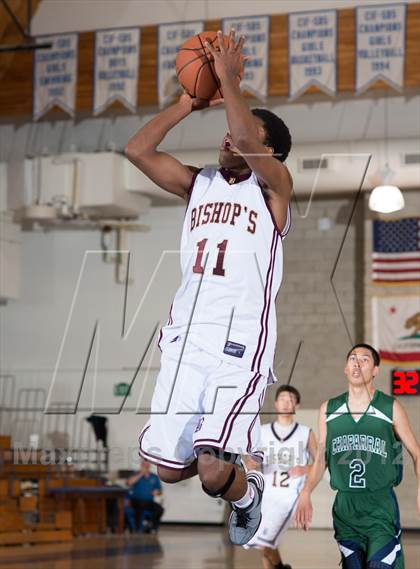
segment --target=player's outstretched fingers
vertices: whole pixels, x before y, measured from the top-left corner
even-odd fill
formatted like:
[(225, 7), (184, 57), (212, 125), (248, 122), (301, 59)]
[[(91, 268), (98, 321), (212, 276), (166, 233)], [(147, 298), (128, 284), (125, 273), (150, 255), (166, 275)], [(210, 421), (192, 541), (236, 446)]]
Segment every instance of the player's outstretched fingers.
[(226, 53), (226, 47), (225, 47), (223, 34), (221, 30), (220, 29), (217, 33), (218, 45), (219, 50), (222, 55)]
[[(242, 35), (239, 40), (236, 46), (235, 51), (241, 51), (244, 44), (246, 40), (246, 37), (243, 35)], [(246, 59), (249, 59), (247, 56)]]
[(229, 35), (229, 42), (228, 49), (231, 53), (232, 52), (236, 51), (236, 33), (234, 28), (231, 28)]

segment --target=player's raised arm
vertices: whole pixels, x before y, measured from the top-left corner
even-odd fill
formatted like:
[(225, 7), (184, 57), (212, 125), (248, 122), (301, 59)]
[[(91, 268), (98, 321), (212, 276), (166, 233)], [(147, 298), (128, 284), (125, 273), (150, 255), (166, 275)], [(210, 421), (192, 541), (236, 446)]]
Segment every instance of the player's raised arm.
[(393, 424), (395, 432), (408, 451), (413, 461), (413, 462), (418, 484), (416, 504), (418, 517), (420, 518), (420, 446), (411, 428), (407, 414), (400, 402), (395, 400), (393, 404)]
[(274, 149), (264, 144), (258, 131), (258, 126), (253, 115), (240, 91), (238, 79), (244, 58), (241, 51), (245, 38), (242, 36), (237, 43), (233, 29), (229, 37), (229, 47), (225, 47), (222, 38), (222, 32), (218, 32), (220, 51), (215, 50), (208, 42), (206, 46), (215, 58), (215, 70), (221, 82), (230, 134), (234, 145), (242, 154), (249, 166), (265, 184), (287, 207), (292, 189), (292, 179), (286, 166), (282, 164), (281, 159), (276, 159), (272, 157)]
[(321, 406), (318, 419), (319, 431), (319, 442), (314, 462), (311, 469), (306, 482), (300, 494), (295, 516), (295, 523), (296, 527), (308, 530), (312, 519), (312, 514), (313, 510), (311, 500), (311, 494), (323, 477), (326, 467), (325, 455), (327, 430), (326, 425), (326, 416), (327, 404), (325, 401)]
[(193, 111), (209, 106), (208, 101), (191, 98), (188, 94), (184, 93), (177, 102), (164, 110), (146, 124), (130, 139), (125, 148), (125, 155), (131, 162), (155, 183), (165, 190), (187, 200), (189, 191), (194, 171), (169, 154), (156, 150), (159, 145), (170, 130)]

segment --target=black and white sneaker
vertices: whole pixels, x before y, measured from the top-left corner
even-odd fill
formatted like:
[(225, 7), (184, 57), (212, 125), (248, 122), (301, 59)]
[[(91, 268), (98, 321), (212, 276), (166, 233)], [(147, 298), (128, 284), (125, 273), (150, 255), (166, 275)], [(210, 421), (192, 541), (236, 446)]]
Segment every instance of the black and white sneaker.
[(249, 471), (246, 475), (249, 484), (253, 485), (254, 493), (254, 498), (252, 503), (246, 508), (239, 508), (232, 505), (232, 511), (229, 520), (229, 535), (232, 543), (236, 545), (245, 545), (250, 541), (257, 531), (261, 522), (261, 509), (262, 497), (264, 489), (264, 479), (261, 473), (257, 471)]

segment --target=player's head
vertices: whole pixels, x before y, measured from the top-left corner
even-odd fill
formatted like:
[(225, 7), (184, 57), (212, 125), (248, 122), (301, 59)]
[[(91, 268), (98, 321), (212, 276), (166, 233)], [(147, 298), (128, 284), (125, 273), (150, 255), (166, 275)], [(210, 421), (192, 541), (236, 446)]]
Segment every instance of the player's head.
[(276, 392), (275, 403), (275, 407), (278, 414), (286, 415), (289, 414), (294, 414), (301, 401), (301, 397), (299, 391), (294, 387), (286, 384), (279, 387)]
[(273, 150), (273, 156), (281, 162), (285, 161), (291, 149), (292, 143), (290, 132), (283, 120), (275, 114), (267, 109), (255, 108), (250, 112), (261, 121), (265, 134), (264, 144)]
[(346, 364), (344, 371), (349, 383), (356, 386), (372, 382), (375, 376), (378, 374), (380, 362), (380, 358), (379, 354), (371, 345), (364, 343), (358, 343), (347, 353)]
[[(272, 153), (274, 157), (282, 162), (286, 160), (291, 148), (291, 138), (290, 131), (281, 118), (280, 118), (272, 112), (266, 109), (255, 108), (251, 110), (257, 127), (257, 131), (260, 142), (266, 146)], [(221, 145), (219, 155), (219, 162), (222, 167), (233, 169), (245, 168), (248, 167), (246, 162), (234, 145), (230, 133), (226, 133)]]

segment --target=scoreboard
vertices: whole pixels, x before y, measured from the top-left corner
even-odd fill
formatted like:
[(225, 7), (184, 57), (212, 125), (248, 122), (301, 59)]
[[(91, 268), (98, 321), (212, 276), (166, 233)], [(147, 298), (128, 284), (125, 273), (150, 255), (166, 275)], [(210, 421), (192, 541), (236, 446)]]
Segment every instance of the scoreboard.
[(420, 395), (420, 369), (412, 370), (404, 370), (394, 369), (391, 373), (391, 394), (397, 396), (413, 396)]

